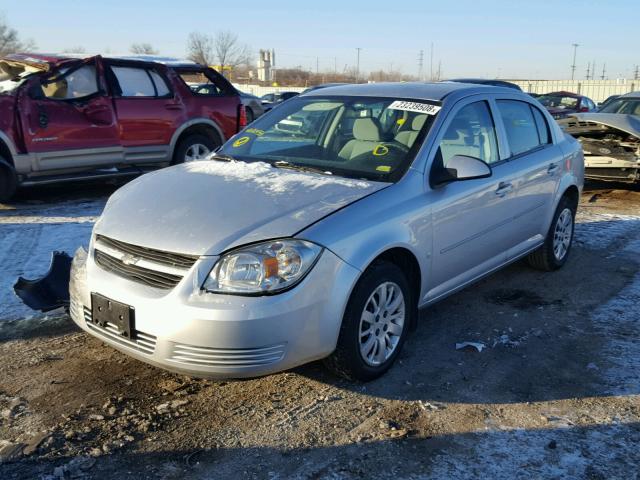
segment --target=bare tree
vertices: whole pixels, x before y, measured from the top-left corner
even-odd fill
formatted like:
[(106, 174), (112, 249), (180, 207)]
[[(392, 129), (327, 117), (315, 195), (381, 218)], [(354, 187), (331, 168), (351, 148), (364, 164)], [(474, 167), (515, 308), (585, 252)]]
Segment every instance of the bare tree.
[(151, 44), (147, 43), (135, 43), (130, 46), (131, 53), (135, 54), (152, 55), (156, 55), (159, 53)]
[(197, 32), (192, 32), (189, 36), (187, 48), (188, 52), (188, 58), (197, 63), (204, 65), (211, 65), (214, 61), (214, 55), (213, 40), (211, 36)]
[(221, 73), (226, 74), (225, 69), (229, 68), (234, 69), (240, 66), (246, 66), (250, 65), (252, 61), (251, 50), (247, 45), (239, 43), (238, 36), (232, 32), (224, 31), (212, 36), (196, 32), (190, 34), (188, 42), (188, 57), (195, 62), (206, 65), (215, 65), (220, 69)]
[(63, 50), (62, 53), (71, 53), (82, 54), (86, 53), (86, 51), (84, 47), (80, 46), (73, 46), (75, 47), (68, 48)]
[(227, 31), (217, 33), (213, 40), (214, 50), (217, 64), (223, 72), (225, 67), (236, 67), (240, 65), (245, 65), (250, 63), (250, 51), (247, 45), (240, 44), (238, 40), (238, 36), (234, 33)]
[(36, 48), (35, 43), (31, 40), (24, 41), (20, 40), (17, 30), (10, 27), (3, 16), (0, 16), (0, 55), (4, 55), (17, 52), (33, 50)]

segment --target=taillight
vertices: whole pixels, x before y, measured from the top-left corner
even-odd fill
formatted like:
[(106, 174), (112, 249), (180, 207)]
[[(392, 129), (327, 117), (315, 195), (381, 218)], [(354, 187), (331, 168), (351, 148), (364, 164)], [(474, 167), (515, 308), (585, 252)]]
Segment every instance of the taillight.
[(238, 108), (238, 132), (242, 129), (247, 126), (247, 120), (246, 109), (244, 105), (240, 104)]

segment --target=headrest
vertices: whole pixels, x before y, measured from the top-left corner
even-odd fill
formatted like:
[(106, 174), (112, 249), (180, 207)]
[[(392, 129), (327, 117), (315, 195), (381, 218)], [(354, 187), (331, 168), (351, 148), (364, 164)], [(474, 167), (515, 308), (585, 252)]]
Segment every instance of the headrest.
[(411, 127), (415, 131), (420, 131), (423, 127), (426, 121), (427, 117), (427, 115), (418, 115), (413, 119)]
[(353, 130), (353, 134), (355, 139), (365, 141), (371, 141), (378, 142), (381, 140), (380, 135), (380, 130), (378, 124), (371, 118), (359, 118), (354, 121)]

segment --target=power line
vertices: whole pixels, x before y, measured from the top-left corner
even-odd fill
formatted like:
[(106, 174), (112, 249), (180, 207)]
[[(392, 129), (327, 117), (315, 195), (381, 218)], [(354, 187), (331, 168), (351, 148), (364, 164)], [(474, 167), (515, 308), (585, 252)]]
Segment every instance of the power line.
[(574, 80), (575, 76), (576, 64), (576, 57), (577, 49), (579, 46), (579, 44), (575, 43), (572, 44), (574, 50), (573, 55), (573, 62), (571, 66), (571, 80)]

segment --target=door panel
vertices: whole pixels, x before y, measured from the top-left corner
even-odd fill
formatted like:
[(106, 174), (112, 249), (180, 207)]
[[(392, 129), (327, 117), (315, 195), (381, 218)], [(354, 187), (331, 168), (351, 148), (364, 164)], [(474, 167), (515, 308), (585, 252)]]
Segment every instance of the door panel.
[(433, 213), (433, 242), (432, 283), (434, 287), (427, 296), (434, 298), (503, 264), (507, 259), (507, 250), (513, 246), (513, 233), (514, 225), (512, 220), (515, 197), (513, 167), (507, 163), (494, 167), (492, 176), (488, 178), (451, 183), (434, 192)]
[[(37, 90), (41, 89), (43, 93), (40, 98), (33, 98), (28, 95), (29, 88), (23, 89), (19, 102), (20, 108), (24, 114), (20, 116), (27, 150), (35, 154), (37, 161), (34, 170), (41, 170), (111, 164), (122, 158), (118, 135), (118, 127), (110, 97), (106, 96), (97, 90), (97, 83), (91, 84), (91, 75), (96, 75), (95, 65), (86, 65), (81, 68), (72, 70), (68, 73), (57, 72), (57, 81), (40, 86), (40, 78), (33, 78), (27, 86)], [(85, 163), (78, 154), (78, 150), (84, 150), (93, 158)]]
[(174, 132), (185, 121), (186, 111), (185, 107), (178, 97), (174, 97), (164, 76), (154, 69), (148, 66), (143, 67), (130, 64), (115, 64), (109, 63), (109, 75), (115, 91), (114, 98), (116, 113), (120, 126), (120, 141), (124, 148), (168, 145)]

